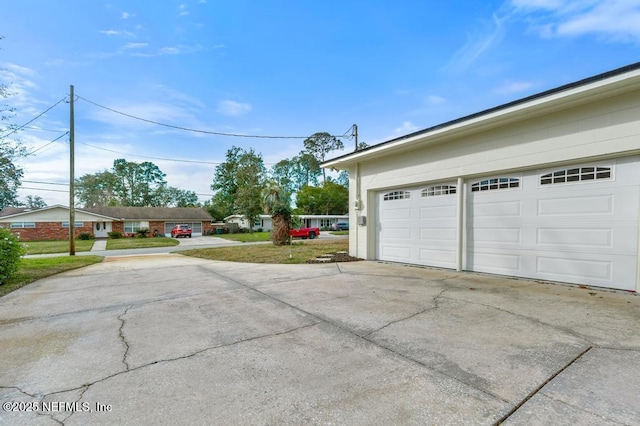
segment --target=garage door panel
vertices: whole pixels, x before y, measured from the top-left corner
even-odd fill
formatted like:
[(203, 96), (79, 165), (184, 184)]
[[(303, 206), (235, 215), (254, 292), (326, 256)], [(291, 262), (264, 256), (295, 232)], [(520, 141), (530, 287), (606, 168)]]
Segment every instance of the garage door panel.
[(521, 259), (521, 255), (517, 254), (509, 254), (498, 252), (480, 251), (476, 251), (469, 257), (469, 261), (474, 271), (483, 272), (503, 274), (520, 275), (522, 271)]
[(593, 228), (583, 227), (570, 229), (553, 227), (554, 228), (538, 228), (536, 241), (539, 246), (554, 246), (560, 248), (592, 248), (596, 247), (601, 248), (613, 248), (613, 238), (614, 230), (610, 228)]
[(476, 244), (485, 246), (490, 245), (496, 245), (511, 244), (520, 245), (522, 242), (522, 229), (514, 227), (508, 228), (509, 227), (495, 228), (483, 228), (477, 227), (473, 229), (471, 241)]
[(411, 257), (411, 248), (406, 246), (400, 246), (386, 245), (381, 249), (380, 256), (381, 254), (381, 259), (385, 260), (403, 262), (408, 262)]
[(411, 240), (412, 235), (412, 231), (411, 229), (395, 227), (388, 227), (383, 229), (380, 236), (386, 240), (393, 241), (405, 240), (407, 241)]
[(456, 268), (456, 253), (455, 248), (450, 250), (438, 249), (419, 249), (419, 263), (424, 264), (429, 264), (436, 265), (441, 267), (450, 268)]
[(492, 202), (480, 202), (476, 203), (472, 206), (473, 210), (473, 217), (478, 218), (512, 217), (522, 217), (522, 201), (494, 201)]
[(566, 257), (553, 257), (537, 256), (537, 273), (542, 276), (563, 277), (570, 281), (584, 282), (593, 280), (601, 282), (611, 283), (613, 279), (612, 273), (613, 269), (613, 261), (607, 260), (586, 259)]
[(602, 195), (600, 196), (591, 196), (542, 199), (538, 200), (538, 216), (544, 217), (547, 216), (578, 216), (601, 215), (613, 215), (614, 195)]
[(454, 205), (452, 206), (444, 206), (422, 207), (419, 210), (419, 218), (422, 220), (426, 220), (430, 221), (440, 219), (444, 219), (448, 220), (456, 215), (456, 206)]
[(404, 220), (411, 219), (412, 215), (412, 211), (411, 208), (393, 208), (391, 209), (387, 209), (382, 212), (381, 219), (383, 222), (390, 221), (400, 221)]
[(449, 242), (451, 243), (455, 242), (456, 236), (456, 228), (420, 228), (419, 238), (421, 242), (435, 242), (439, 244), (445, 242)]

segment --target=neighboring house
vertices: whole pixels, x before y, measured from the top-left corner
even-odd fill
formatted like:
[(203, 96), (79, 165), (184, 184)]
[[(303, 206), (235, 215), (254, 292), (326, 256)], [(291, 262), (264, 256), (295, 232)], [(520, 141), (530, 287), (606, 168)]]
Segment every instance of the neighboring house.
[[(348, 215), (296, 215), (302, 221), (302, 226), (308, 227), (329, 228), (333, 223), (340, 222), (344, 222), (348, 221), (349, 217)], [(266, 231), (270, 231), (272, 228), (272, 219), (270, 215), (260, 215), (259, 219), (253, 224), (253, 230), (260, 228)], [(236, 223), (241, 228), (249, 229), (249, 221), (242, 215), (235, 214), (224, 218), (225, 222), (230, 223)]]
[[(98, 238), (107, 237), (109, 232), (114, 231), (126, 234), (135, 234), (140, 228), (147, 228), (152, 232), (157, 231), (162, 234), (169, 234), (171, 228), (177, 224), (187, 224), (192, 227), (194, 236), (199, 236), (213, 229), (211, 225), (212, 218), (204, 208), (166, 208), (144, 207), (96, 207), (92, 208), (75, 209), (75, 220), (74, 229), (76, 237), (84, 231), (93, 234)], [(9, 228), (13, 232), (19, 234), (22, 240), (49, 240), (68, 239), (69, 233), (69, 208), (61, 205), (56, 205), (40, 209), (6, 208), (0, 211), (0, 227)]]
[(322, 167), (350, 171), (350, 254), (362, 258), (491, 273), (636, 291), (640, 291), (639, 254), (640, 156), (640, 63), (631, 65), (388, 141), (323, 163)]

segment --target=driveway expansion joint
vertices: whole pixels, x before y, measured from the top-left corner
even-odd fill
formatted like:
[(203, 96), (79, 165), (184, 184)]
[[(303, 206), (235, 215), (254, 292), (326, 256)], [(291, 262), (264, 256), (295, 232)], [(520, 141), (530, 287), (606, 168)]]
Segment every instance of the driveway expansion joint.
[(501, 419), (496, 424), (501, 424), (517, 411), (528, 401), (540, 392), (543, 396), (542, 389), (554, 379), (575, 363), (592, 349), (593, 349), (593, 346), (589, 346), (560, 369), (553, 374), (545, 381), (533, 390), (509, 412)]

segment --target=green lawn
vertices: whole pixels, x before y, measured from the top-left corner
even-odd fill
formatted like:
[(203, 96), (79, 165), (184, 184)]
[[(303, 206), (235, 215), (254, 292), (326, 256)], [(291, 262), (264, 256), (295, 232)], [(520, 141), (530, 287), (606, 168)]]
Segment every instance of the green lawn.
[(0, 297), (37, 280), (66, 271), (79, 268), (93, 264), (102, 262), (103, 258), (99, 256), (62, 256), (58, 257), (38, 258), (21, 258), (17, 273), (6, 283), (0, 286)]
[[(63, 240), (61, 241), (32, 241), (24, 242), (28, 255), (41, 254), (62, 253), (69, 252), (69, 240)], [(92, 240), (75, 240), (75, 252), (81, 252), (90, 251), (94, 241)]]
[(234, 241), (245, 242), (257, 242), (270, 241), (270, 232), (254, 232), (252, 233), (245, 233), (223, 234), (217, 234), (214, 236)]
[(324, 254), (340, 251), (348, 251), (348, 239), (336, 239), (334, 240), (314, 240), (296, 241), (292, 245), (282, 246), (278, 246), (271, 244), (249, 245), (226, 247), (197, 249), (185, 251), (181, 251), (180, 254), (190, 256), (214, 260), (255, 263), (290, 264), (306, 263), (306, 262)]
[(349, 231), (348, 230), (345, 230), (341, 231), (330, 231), (329, 233), (332, 235), (338, 235), (340, 236), (345, 235), (349, 235)]
[(107, 250), (130, 249), (177, 246), (180, 242), (176, 239), (165, 237), (158, 237), (156, 238), (133, 238), (111, 239), (107, 239)]

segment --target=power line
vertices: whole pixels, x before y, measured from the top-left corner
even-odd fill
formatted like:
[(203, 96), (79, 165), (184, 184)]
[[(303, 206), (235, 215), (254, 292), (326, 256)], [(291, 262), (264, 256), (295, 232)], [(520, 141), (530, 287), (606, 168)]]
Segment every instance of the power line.
[(65, 101), (66, 97), (64, 97), (53, 105), (26, 123), (14, 129), (8, 133), (4, 135), (0, 136), (0, 139), (6, 138), (8, 136), (26, 127), (26, 126), (42, 116), (59, 104), (64, 101)]
[(69, 131), (66, 131), (66, 132), (62, 134), (55, 139), (46, 144), (45, 145), (26, 154), (27, 156), (32, 155), (33, 155), (38, 151), (39, 151), (48, 146), (52, 144), (66, 135), (69, 134)]
[(123, 155), (143, 158), (166, 161), (175, 162), (191, 163), (206, 164), (216, 165), (223, 164), (220, 162), (213, 162), (196, 160), (173, 159), (158, 157), (149, 156), (127, 153), (121, 152), (109, 149), (96, 146), (82, 142), (78, 142), (78, 143), (92, 148), (114, 153)]
[(22, 180), (22, 182), (31, 183), (41, 184), (52, 185), (65, 186), (69, 186), (69, 184), (67, 183), (58, 183), (50, 182), (36, 181), (26, 180)]
[(58, 192), (63, 193), (67, 193), (70, 191), (66, 190), (47, 189), (42, 188), (26, 187), (22, 187), (22, 186), (18, 189), (25, 189), (41, 191)]
[[(95, 106), (130, 118), (149, 123), (170, 128), (186, 131), (213, 135), (233, 137), (252, 138), (275, 139), (306, 139), (310, 136), (284, 136), (262, 135), (253, 135), (229, 133), (210, 131), (190, 128), (163, 123), (143, 118), (126, 113), (104, 106), (80, 96), (77, 96), (78, 99), (81, 99)], [(343, 136), (332, 136), (335, 137), (345, 137)]]

